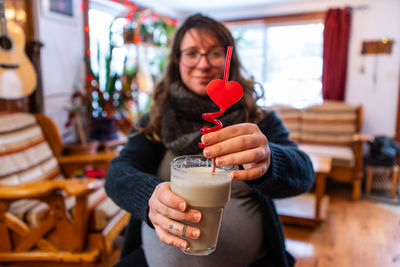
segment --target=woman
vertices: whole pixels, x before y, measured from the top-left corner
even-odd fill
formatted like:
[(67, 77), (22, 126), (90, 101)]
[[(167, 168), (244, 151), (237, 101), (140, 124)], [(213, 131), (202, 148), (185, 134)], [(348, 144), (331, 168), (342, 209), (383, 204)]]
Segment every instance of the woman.
[[(197, 14), (188, 18), (176, 32), (166, 72), (154, 93), (154, 103), (149, 113), (142, 118), (130, 136), (128, 143), (111, 165), (106, 182), (106, 192), (118, 205), (133, 214), (126, 234), (121, 263), (133, 264), (132, 256), (141, 243), (147, 263), (152, 266), (294, 266), (294, 260), (285, 250), (283, 232), (271, 198), (282, 198), (306, 192), (312, 185), (314, 176), (310, 160), (288, 137), (288, 132), (274, 113), (261, 110), (256, 104), (257, 98), (252, 81), (244, 78), (240, 72), (240, 64), (234, 45), (234, 41), (228, 29), (220, 23), (210, 18)], [(233, 183), (231, 199), (225, 208), (223, 221), (216, 251), (208, 256), (197, 257), (185, 255), (177, 248), (187, 248), (188, 242), (181, 237), (196, 239), (202, 234), (198, 228), (188, 226), (182, 234), (184, 224), (179, 221), (196, 223), (201, 220), (201, 213), (188, 207), (187, 202), (173, 193), (170, 188), (170, 160), (176, 156), (202, 153), (207, 158), (215, 158), (218, 166), (239, 165), (239, 169), (232, 172)], [(218, 111), (217, 107), (206, 94), (207, 84), (214, 79), (223, 77), (225, 54), (228, 45), (233, 45), (233, 51), (229, 77), (243, 86), (244, 94), (241, 100), (230, 108), (219, 118), (225, 126), (221, 130), (201, 136), (199, 129), (207, 124), (201, 117), (201, 113)], [(207, 146), (203, 151), (196, 145), (201, 141)]]

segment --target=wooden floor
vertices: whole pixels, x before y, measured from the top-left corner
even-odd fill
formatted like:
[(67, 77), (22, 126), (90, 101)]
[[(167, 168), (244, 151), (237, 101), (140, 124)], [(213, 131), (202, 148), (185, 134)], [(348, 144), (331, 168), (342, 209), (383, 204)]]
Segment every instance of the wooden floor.
[(351, 189), (343, 186), (338, 187), (333, 190), (329, 191), (330, 200), (327, 220), (318, 227), (314, 229), (285, 225), (284, 227), (287, 243), (287, 248), (297, 260), (296, 267), (383, 267), (400, 266), (400, 205), (395, 205), (383, 204), (364, 200), (356, 201), (350, 201)]

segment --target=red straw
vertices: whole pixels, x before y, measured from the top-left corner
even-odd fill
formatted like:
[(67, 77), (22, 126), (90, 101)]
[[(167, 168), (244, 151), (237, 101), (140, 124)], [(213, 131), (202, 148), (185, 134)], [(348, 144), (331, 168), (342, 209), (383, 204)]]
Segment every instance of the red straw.
[(228, 82), (230, 66), (231, 57), (232, 53), (232, 46), (228, 46), (227, 51), (225, 63), (224, 72), (224, 76), (223, 80), (226, 84)]
[[(218, 126), (212, 127), (203, 128), (199, 131), (203, 134), (216, 131), (222, 128), (223, 127), (222, 122), (216, 119), (215, 118), (223, 115), (224, 111), (220, 110), (219, 112), (210, 113), (206, 113), (202, 114), (202, 118), (217, 125)], [(224, 75), (223, 80), (225, 84), (228, 82), (230, 66), (232, 51), (232, 46), (228, 46), (227, 51), (224, 70)], [(211, 175), (215, 175), (216, 162), (216, 158), (212, 158), (212, 166)], [(197, 145), (201, 148), (205, 148), (205, 144), (200, 143)]]

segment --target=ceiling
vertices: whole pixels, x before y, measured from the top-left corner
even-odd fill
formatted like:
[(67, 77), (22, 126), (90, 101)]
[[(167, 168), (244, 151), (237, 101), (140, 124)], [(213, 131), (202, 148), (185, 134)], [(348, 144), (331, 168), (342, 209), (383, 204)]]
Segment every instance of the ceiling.
[(247, 7), (257, 5), (261, 5), (286, 2), (290, 2), (294, 0), (202, 0), (198, 1), (178, 0), (167, 0), (169, 1), (161, 0), (142, 0), (134, 2), (143, 2), (142, 4), (151, 2), (152, 5), (167, 6), (174, 10), (181, 12), (196, 12), (207, 11), (215, 9), (221, 9), (229, 7), (229, 8), (236, 7)]
[[(198, 12), (207, 14), (212, 16), (214, 12), (218, 11), (220, 13), (226, 10), (233, 10), (248, 9), (260, 7), (264, 7), (270, 5), (283, 4), (306, 1), (308, 0), (196, 0), (198, 1), (190, 0), (135, 0), (134, 2), (142, 6), (151, 8), (159, 12), (177, 17), (185, 16), (185, 15)], [(225, 17), (229, 17), (227, 14)]]

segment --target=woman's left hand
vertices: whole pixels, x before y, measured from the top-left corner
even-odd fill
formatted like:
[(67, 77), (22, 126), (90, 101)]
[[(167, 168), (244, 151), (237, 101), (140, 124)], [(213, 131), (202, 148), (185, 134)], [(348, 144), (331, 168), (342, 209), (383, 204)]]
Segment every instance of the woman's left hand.
[(248, 123), (242, 123), (223, 128), (217, 131), (206, 134), (202, 136), (202, 143), (207, 146), (203, 152), (204, 156), (208, 158), (216, 158), (216, 163), (218, 166), (243, 165), (244, 170), (236, 170), (231, 173), (233, 180), (251, 180), (259, 178), (267, 172), (270, 164), (270, 151), (267, 138), (260, 130), (256, 124)]

